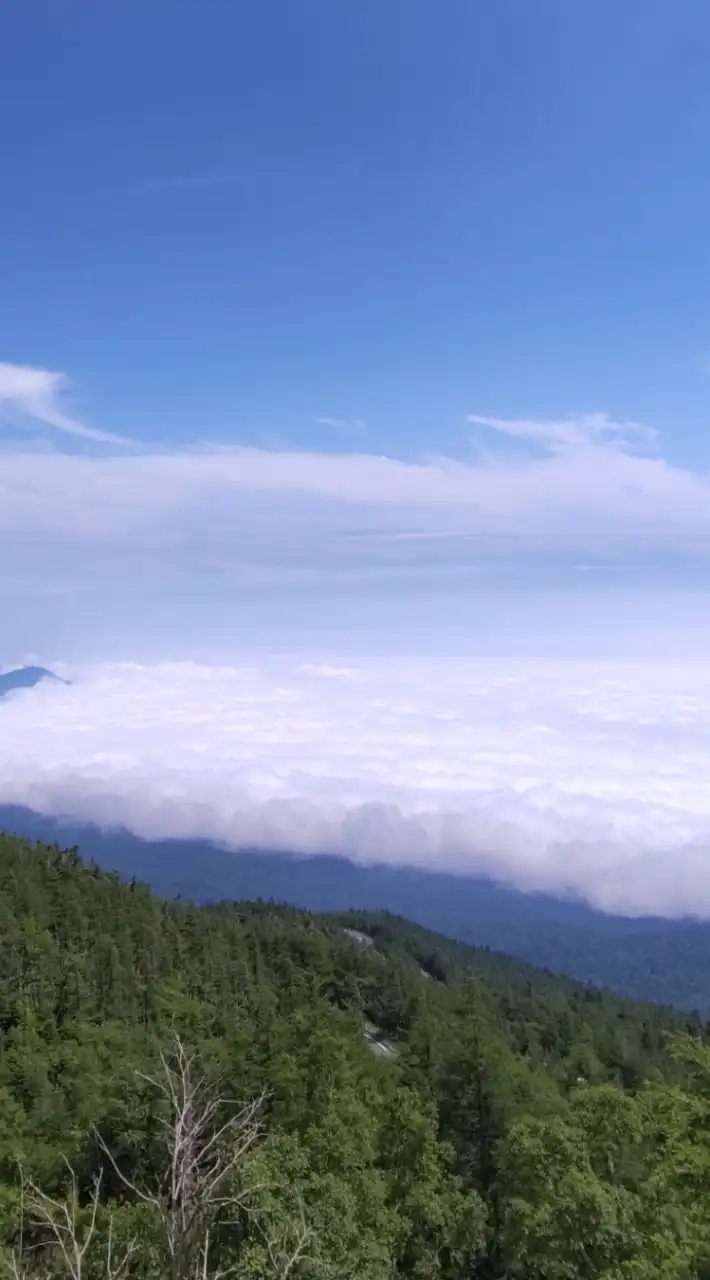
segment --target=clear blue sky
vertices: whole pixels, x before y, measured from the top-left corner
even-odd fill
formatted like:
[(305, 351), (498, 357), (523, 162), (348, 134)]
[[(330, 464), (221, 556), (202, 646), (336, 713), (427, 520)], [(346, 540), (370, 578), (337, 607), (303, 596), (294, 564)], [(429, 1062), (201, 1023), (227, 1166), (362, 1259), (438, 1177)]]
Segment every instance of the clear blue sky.
[[(0, 101), (3, 195), (0, 204), (0, 362), (64, 374), (71, 384), (71, 417), (171, 454), (198, 441), (327, 454), (354, 451), (414, 462), (434, 453), (466, 459), (472, 430), (466, 415), (548, 424), (597, 412), (660, 431), (660, 456), (693, 480), (710, 465), (707, 423), (710, 406), (710, 8), (705, 0), (360, 0), (13, 0), (0, 7)], [(49, 428), (53, 451), (81, 450), (14, 384), (6, 405)], [(198, 578), (229, 540), (200, 526)], [(17, 533), (25, 582), (36, 572), (36, 545)], [(699, 515), (688, 537), (702, 544), (702, 496), (693, 491)], [(15, 551), (0, 576), (6, 594), (18, 563)], [(419, 533), (415, 497), (401, 533)], [(199, 526), (194, 504), (187, 503), (180, 528)], [(638, 525), (646, 537), (653, 522), (645, 508)], [(323, 500), (338, 505), (338, 479)], [(484, 533), (501, 524), (489, 512)]]

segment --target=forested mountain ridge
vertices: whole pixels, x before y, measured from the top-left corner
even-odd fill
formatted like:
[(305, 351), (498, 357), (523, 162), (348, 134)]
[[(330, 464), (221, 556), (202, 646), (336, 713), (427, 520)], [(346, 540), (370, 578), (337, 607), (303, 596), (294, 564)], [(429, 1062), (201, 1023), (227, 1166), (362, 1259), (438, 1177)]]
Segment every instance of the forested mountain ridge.
[[(76, 853), (0, 836), (0, 1258), (8, 1276), (141, 1277), (315, 1277), (414, 1278), (678, 1280), (710, 1276), (710, 1056), (702, 1024), (660, 1008), (640, 1006), (454, 943), (388, 915), (321, 917), (266, 903), (226, 903), (202, 908), (163, 899), (82, 862)], [(366, 1032), (370, 1024), (397, 1049), (389, 1058), (375, 1056)], [(373, 945), (359, 945), (346, 928), (365, 933)]]
[(0, 806), (0, 828), (40, 841), (80, 847), (83, 855), (128, 878), (139, 875), (164, 897), (182, 896), (202, 903), (223, 899), (275, 899), (313, 911), (338, 912), (350, 909), (387, 910), (459, 941), (496, 949), (541, 967), (616, 991), (635, 1000), (653, 1000), (710, 1016), (710, 922), (610, 916), (579, 903), (521, 891), (475, 878), (385, 864), (357, 865), (341, 857), (299, 857), (260, 851), (226, 849), (204, 840), (143, 840), (124, 829), (102, 829), (91, 824), (47, 817), (16, 806)]
[[(674, 1031), (708, 1039), (708, 1024), (696, 1014), (686, 1015), (652, 1003), (632, 1002), (618, 995), (533, 966), (501, 952), (458, 942), (387, 912), (350, 911), (321, 917), (337, 926), (363, 933), (379, 953), (394, 958), (411, 957), (421, 973), (451, 986), (472, 979), (479, 981), (486, 990), (486, 998), (516, 1049), (530, 1054), (536, 1051), (535, 1039), (548, 1045), (552, 1039), (557, 1047), (554, 1055), (567, 1060), (569, 1081), (572, 1077), (574, 1052), (563, 1053), (562, 1045), (579, 1037), (584, 1043), (591, 1032), (594, 1042), (604, 1046), (602, 1053), (607, 1069), (629, 1087), (646, 1076), (660, 1054), (666, 1063), (665, 1048), (668, 1034)], [(531, 1037), (531, 1026), (537, 1027), (537, 1037)]]

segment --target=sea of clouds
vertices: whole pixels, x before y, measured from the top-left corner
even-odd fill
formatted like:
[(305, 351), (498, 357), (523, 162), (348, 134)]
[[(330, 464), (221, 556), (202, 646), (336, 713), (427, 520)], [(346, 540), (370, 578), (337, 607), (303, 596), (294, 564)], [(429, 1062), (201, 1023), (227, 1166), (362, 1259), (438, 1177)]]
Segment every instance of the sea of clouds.
[(0, 704), (0, 801), (110, 826), (123, 825), (141, 837), (203, 837), (227, 844), (307, 854), (334, 852), (364, 863), (388, 862), (487, 875), (525, 888), (577, 893), (608, 911), (710, 915), (710, 668), (690, 665), (463, 659), (323, 661), (282, 658), (224, 667), (179, 663), (152, 666), (114, 665), (66, 671), (72, 685), (48, 683), (9, 695)]

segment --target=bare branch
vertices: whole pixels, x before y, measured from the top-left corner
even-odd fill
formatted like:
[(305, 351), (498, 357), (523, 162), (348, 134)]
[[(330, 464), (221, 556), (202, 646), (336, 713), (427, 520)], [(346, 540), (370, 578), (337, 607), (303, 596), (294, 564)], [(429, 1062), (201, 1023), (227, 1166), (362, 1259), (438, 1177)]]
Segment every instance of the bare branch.
[(137, 1240), (133, 1238), (129, 1241), (122, 1255), (117, 1257), (114, 1253), (113, 1240), (113, 1218), (109, 1217), (106, 1257), (106, 1280), (124, 1280), (128, 1273), (131, 1260), (137, 1254), (138, 1248)]
[(211, 1265), (210, 1254), (215, 1227), (225, 1224), (229, 1215), (245, 1208), (252, 1191), (227, 1186), (263, 1133), (262, 1114), (267, 1095), (263, 1093), (220, 1122), (226, 1107), (236, 1105), (218, 1093), (218, 1085), (210, 1085), (205, 1076), (195, 1073), (195, 1059), (176, 1035), (172, 1052), (161, 1054), (161, 1070), (156, 1077), (140, 1076), (162, 1097), (168, 1112), (161, 1119), (167, 1157), (165, 1175), (156, 1188), (146, 1190), (121, 1169), (101, 1134), (96, 1135), (101, 1148), (125, 1189), (155, 1211), (164, 1237), (173, 1280), (225, 1280), (234, 1270), (230, 1267), (215, 1270)]
[[(142, 1076), (162, 1101), (160, 1128), (165, 1157), (163, 1174), (154, 1186), (143, 1186), (135, 1173), (124, 1171), (103, 1136), (94, 1128), (94, 1134), (107, 1164), (94, 1181), (88, 1203), (82, 1203), (77, 1177), (68, 1160), (69, 1190), (65, 1199), (51, 1196), (31, 1182), (22, 1179), (23, 1217), (26, 1208), (47, 1238), (39, 1249), (51, 1248), (62, 1263), (62, 1272), (71, 1280), (86, 1280), (87, 1259), (90, 1251), (92, 1270), (101, 1257), (101, 1272), (107, 1280), (129, 1280), (138, 1249), (136, 1238), (116, 1249), (112, 1213), (100, 1204), (107, 1165), (112, 1169), (124, 1190), (148, 1210), (164, 1244), (164, 1265), (160, 1272), (171, 1280), (232, 1280), (241, 1270), (229, 1254), (218, 1261), (214, 1256), (221, 1234), (246, 1225), (261, 1238), (272, 1280), (292, 1280), (305, 1261), (321, 1270), (322, 1264), (307, 1252), (314, 1238), (300, 1197), (293, 1221), (284, 1229), (265, 1231), (254, 1199), (266, 1186), (247, 1177), (248, 1156), (263, 1134), (264, 1093), (241, 1106), (226, 1097), (195, 1068), (195, 1059), (176, 1035), (172, 1052), (162, 1054), (157, 1077)], [(8, 1280), (29, 1280), (36, 1272), (23, 1266), (28, 1252), (20, 1237), (20, 1249), (9, 1261)], [(108, 1224), (99, 1236), (98, 1224)]]
[[(19, 1249), (11, 1255), (7, 1270), (12, 1280), (28, 1280), (28, 1273), (22, 1261), (26, 1249), (24, 1245), (24, 1225), (29, 1215), (36, 1226), (47, 1231), (46, 1245), (32, 1246), (42, 1248), (49, 1247), (59, 1252), (66, 1274), (73, 1280), (83, 1280), (87, 1256), (96, 1236), (102, 1181), (101, 1173), (94, 1180), (88, 1205), (82, 1208), (76, 1172), (66, 1157), (62, 1157), (69, 1175), (70, 1188), (67, 1197), (63, 1200), (50, 1195), (21, 1173), (21, 1209)], [(109, 1212), (104, 1274), (107, 1280), (125, 1280), (131, 1259), (137, 1251), (137, 1242), (132, 1239), (122, 1253), (116, 1254), (113, 1239), (113, 1221)]]
[(305, 1251), (314, 1237), (314, 1233), (307, 1223), (302, 1197), (298, 1194), (298, 1220), (288, 1245), (273, 1231), (269, 1236), (257, 1222), (257, 1225), (266, 1249), (273, 1275), (273, 1280), (287, 1280), (299, 1263), (308, 1261), (313, 1265), (318, 1265), (318, 1260)]

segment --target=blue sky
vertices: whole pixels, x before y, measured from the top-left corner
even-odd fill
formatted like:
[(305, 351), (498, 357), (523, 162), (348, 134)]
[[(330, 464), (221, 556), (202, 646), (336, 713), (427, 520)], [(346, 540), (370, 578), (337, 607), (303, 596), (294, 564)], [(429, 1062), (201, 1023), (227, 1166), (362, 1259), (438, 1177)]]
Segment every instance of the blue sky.
[(710, 164), (710, 6), (703, 0), (108, 0), (16, 0), (0, 8), (0, 665), (35, 659), (72, 677), (2, 701), (0, 801), (128, 825), (140, 834), (206, 835), (237, 845), (391, 857), (502, 874), (525, 887), (574, 888), (610, 908), (710, 911), (708, 884), (710, 720)]
[(643, 617), (642, 631), (706, 633), (705, 558), (710, 536), (710, 265), (709, 216), (710, 12), (704, 0), (552, 2), (276, 0), (24, 1), (0, 12), (0, 113), (11, 124), (0, 143), (4, 194), (0, 207), (0, 585), (8, 614), (0, 660), (29, 651), (63, 655), (174, 654), (181, 647), (222, 657), (237, 643), (460, 646), (473, 630), (489, 644), (546, 645), (565, 619), (587, 634), (601, 615)]

